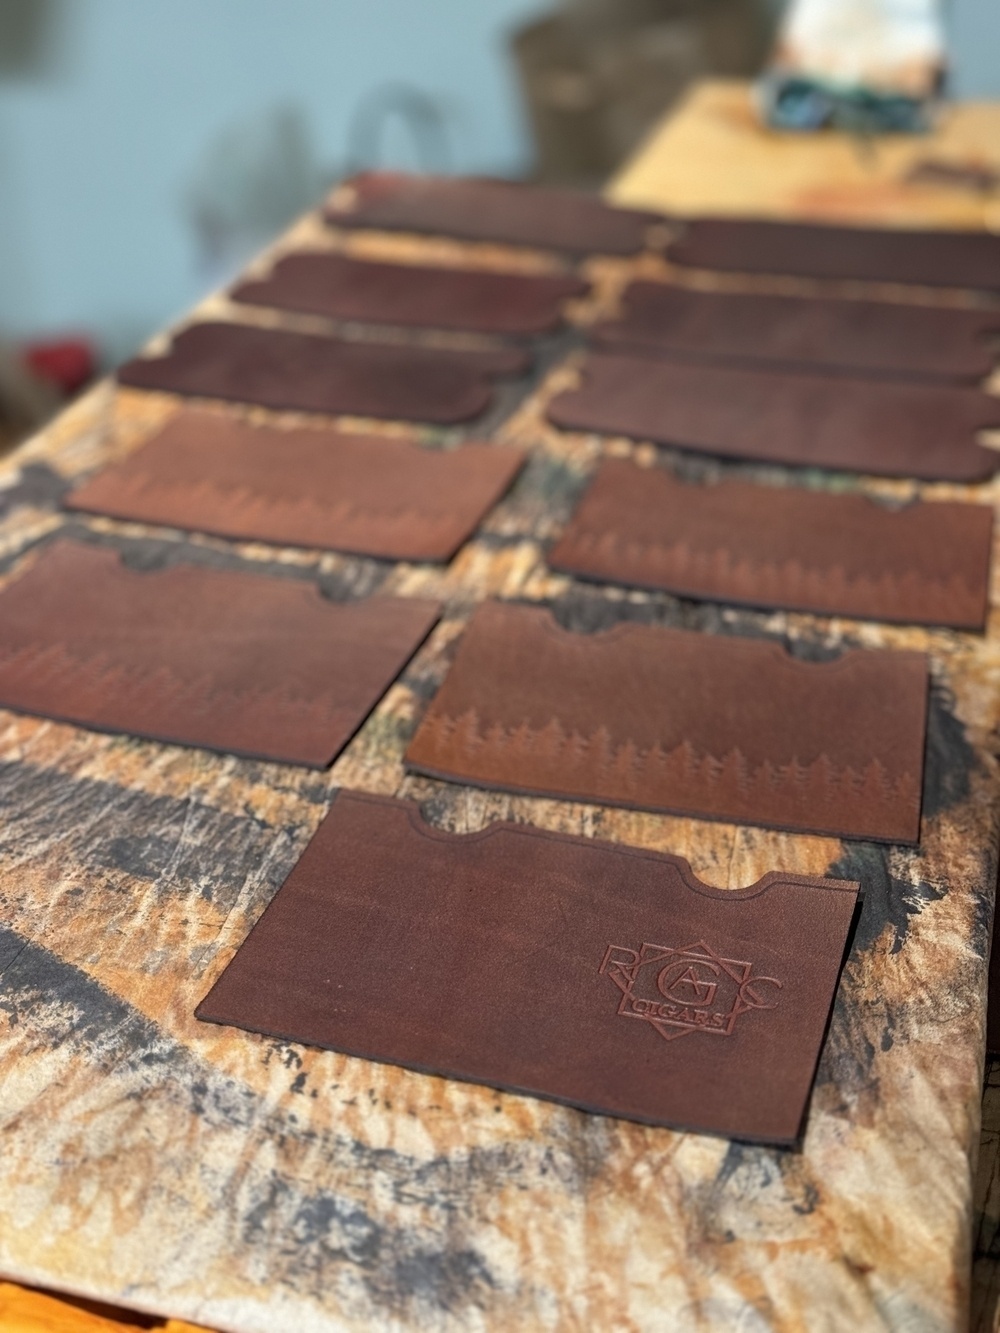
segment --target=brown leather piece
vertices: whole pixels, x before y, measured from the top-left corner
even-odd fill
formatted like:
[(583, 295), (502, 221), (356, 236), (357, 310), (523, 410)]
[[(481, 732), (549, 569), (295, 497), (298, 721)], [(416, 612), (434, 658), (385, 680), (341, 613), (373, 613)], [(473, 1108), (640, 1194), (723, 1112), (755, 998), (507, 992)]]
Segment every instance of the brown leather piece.
[(319, 252), (291, 254), (279, 260), (266, 278), (242, 282), (230, 293), (235, 301), (310, 313), (339, 320), (470, 331), (499, 335), (534, 335), (552, 331), (562, 323), (562, 303), (587, 292), (590, 284), (576, 277), (432, 267), (354, 259), (344, 255)]
[(121, 463), (104, 469), (63, 501), (65, 507), (119, 518), (277, 544), (337, 550), (392, 560), (447, 561), (513, 481), (525, 458), (517, 449), (469, 443), (452, 450), (422, 448), (412, 441), (347, 434), (324, 426), (289, 430), (253, 424), (213, 412), (190, 409), (179, 412), (156, 436)]
[(660, 467), (641, 468), (626, 460), (606, 459), (548, 560), (551, 568), (599, 581), (665, 590), (686, 597), (886, 621), (982, 629), (987, 615), (993, 514), (989, 506), (957, 503), (916, 503), (894, 512), (862, 495), (724, 481), (714, 484), (685, 484)]
[(1000, 292), (1000, 235), (981, 231), (927, 231), (793, 223), (754, 219), (699, 218), (688, 221), (680, 238), (669, 244), (668, 255), (673, 262), (700, 268), (799, 276), (823, 279), (847, 279)]
[(973, 481), (991, 477), (1000, 465), (1000, 455), (974, 442), (977, 430), (1000, 427), (1000, 399), (969, 388), (669, 361), (656, 358), (594, 353), (584, 363), (582, 387), (555, 396), (546, 412), (551, 423), (569, 430), (627, 436), (726, 457), (927, 480)]
[(857, 883), (772, 872), (745, 890), (717, 890), (700, 883), (684, 859), (502, 823), (474, 835), (452, 836), (428, 827), (412, 804), (342, 791), (292, 873), (195, 1013), (198, 1018), (423, 1071), (559, 1101), (593, 1112), (743, 1139), (791, 1145), (798, 1141), (856, 904)]
[(116, 552), (65, 540), (46, 550), (32, 567), (0, 593), (0, 705), (93, 728), (283, 762), (325, 768), (351, 738), (436, 622), (441, 607), (434, 601), (374, 597), (357, 603), (334, 604), (309, 582), (179, 565), (151, 573), (127, 569)]
[(388, 172), (370, 172), (356, 176), (344, 184), (354, 196), (349, 204), (328, 203), (325, 219), (336, 226), (446, 235), (473, 241), (489, 241), (574, 253), (636, 254), (646, 246), (648, 228), (665, 220), (658, 214), (615, 207), (594, 194), (500, 180), (447, 177)]
[(251, 403), (279, 410), (297, 410), (454, 424), (478, 417), (492, 401), (491, 377), (523, 373), (531, 362), (524, 352), (515, 348), (457, 350), (346, 340), (237, 323), (207, 322), (188, 327), (176, 335), (166, 356), (133, 358), (118, 370), (119, 382), (132, 387)]
[(1000, 333), (1000, 311), (815, 297), (702, 291), (653, 282), (633, 282), (622, 295), (622, 318), (595, 326), (591, 341), (607, 349), (796, 367), (845, 369), (853, 372), (977, 382), (991, 373), (998, 359), (986, 336)]
[(792, 658), (779, 643), (623, 623), (604, 633), (581, 635), (562, 630), (545, 608), (492, 602), (477, 609), (460, 643), (455, 662), (405, 754), (407, 766), (430, 776), (548, 796), (880, 841), (914, 843), (918, 840), (928, 684), (926, 658), (915, 652), (849, 651), (834, 662), (816, 663)]

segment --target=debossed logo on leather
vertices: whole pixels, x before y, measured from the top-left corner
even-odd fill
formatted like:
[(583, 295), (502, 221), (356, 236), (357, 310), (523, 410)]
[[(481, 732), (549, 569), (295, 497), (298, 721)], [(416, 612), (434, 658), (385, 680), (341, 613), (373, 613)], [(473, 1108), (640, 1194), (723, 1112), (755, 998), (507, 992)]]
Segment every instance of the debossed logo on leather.
[(775, 1009), (783, 982), (773, 977), (754, 975), (752, 963), (722, 957), (703, 941), (683, 949), (644, 942), (639, 950), (624, 946), (608, 945), (598, 973), (607, 976), (622, 993), (617, 1014), (649, 1023), (668, 1041), (695, 1031), (730, 1037), (740, 1016), (750, 1011)]

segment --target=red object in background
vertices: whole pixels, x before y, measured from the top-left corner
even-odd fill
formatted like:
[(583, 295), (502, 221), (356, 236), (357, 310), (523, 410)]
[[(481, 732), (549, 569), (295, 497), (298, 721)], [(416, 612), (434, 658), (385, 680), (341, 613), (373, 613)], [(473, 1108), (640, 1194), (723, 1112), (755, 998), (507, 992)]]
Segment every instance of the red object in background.
[(71, 395), (88, 383), (96, 373), (96, 350), (90, 342), (82, 338), (73, 338), (26, 344), (22, 349), (23, 361), (34, 375), (54, 385), (67, 397)]

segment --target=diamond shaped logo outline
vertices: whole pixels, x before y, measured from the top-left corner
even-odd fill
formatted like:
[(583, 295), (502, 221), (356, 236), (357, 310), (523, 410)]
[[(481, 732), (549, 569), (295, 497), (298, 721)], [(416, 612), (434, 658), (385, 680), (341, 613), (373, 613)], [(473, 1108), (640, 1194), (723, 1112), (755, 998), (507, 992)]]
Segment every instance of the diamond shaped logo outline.
[[(644, 942), (639, 950), (609, 943), (598, 971), (600, 975), (607, 975), (622, 993), (616, 1013), (623, 1017), (640, 1020), (652, 1026), (665, 1041), (673, 1041), (697, 1031), (719, 1036), (731, 1036), (739, 1017), (748, 1011), (773, 1009), (777, 1003), (767, 1003), (752, 986), (769, 985), (781, 990), (784, 984), (775, 977), (753, 976), (753, 963), (724, 957), (711, 947), (703, 938), (691, 946), (681, 947)], [(717, 975), (726, 974), (736, 987), (732, 1005), (721, 1024), (713, 1025), (672, 1017), (661, 1012), (636, 1012), (634, 988), (644, 968), (659, 964), (667, 966), (670, 959), (684, 964), (710, 968)], [(704, 1012), (704, 1005), (690, 1004), (684, 1007), (687, 1012)], [(657, 984), (661, 994), (669, 995), (669, 991)]]

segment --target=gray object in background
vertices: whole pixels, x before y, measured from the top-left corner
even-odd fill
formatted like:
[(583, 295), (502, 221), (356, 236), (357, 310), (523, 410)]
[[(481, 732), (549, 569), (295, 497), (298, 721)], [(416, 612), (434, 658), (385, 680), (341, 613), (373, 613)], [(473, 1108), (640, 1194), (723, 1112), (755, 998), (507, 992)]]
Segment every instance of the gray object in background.
[(770, 48), (780, 0), (572, 0), (563, 8), (520, 29), (512, 40), (536, 145), (535, 177), (541, 181), (598, 185), (627, 157), (648, 130), (696, 78), (708, 75), (743, 77), (759, 73)]

